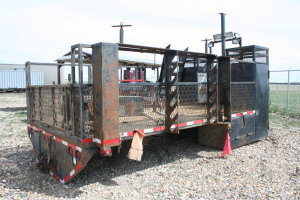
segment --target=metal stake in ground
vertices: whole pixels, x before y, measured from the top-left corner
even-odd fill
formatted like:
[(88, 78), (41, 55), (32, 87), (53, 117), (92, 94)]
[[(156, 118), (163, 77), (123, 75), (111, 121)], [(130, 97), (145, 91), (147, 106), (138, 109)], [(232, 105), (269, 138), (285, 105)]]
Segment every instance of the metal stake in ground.
[(120, 25), (114, 25), (111, 27), (120, 27), (120, 43), (123, 43), (124, 39), (123, 41), (124, 37), (124, 32), (123, 27), (128, 27), (133, 25), (123, 25), (123, 22), (120, 22)]

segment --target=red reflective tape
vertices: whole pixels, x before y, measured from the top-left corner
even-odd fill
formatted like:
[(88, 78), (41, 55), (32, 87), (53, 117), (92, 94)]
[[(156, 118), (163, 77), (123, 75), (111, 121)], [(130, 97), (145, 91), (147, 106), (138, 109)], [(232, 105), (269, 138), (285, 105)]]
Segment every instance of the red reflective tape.
[(38, 132), (41, 132), (43, 130), (36, 128), (37, 133)]
[(65, 183), (66, 182), (71, 178), (71, 175), (69, 174), (63, 179)]
[(133, 138), (134, 132), (135, 131), (130, 131), (132, 132), (127, 132), (128, 137), (129, 136), (132, 136)]
[(198, 120), (194, 121), (194, 124), (197, 124), (204, 123), (204, 120)]
[(108, 144), (117, 143), (121, 141), (121, 139), (119, 138), (115, 138), (117, 139), (105, 140), (101, 141), (101, 144), (105, 145)]
[(167, 128), (163, 126), (161, 127), (157, 127), (153, 128), (153, 130), (154, 132), (161, 131), (165, 130)]
[(239, 116), (243, 116), (243, 113), (237, 113), (239, 114), (234, 114), (239, 117)]
[(59, 179), (58, 175), (54, 174), (54, 178), (58, 180), (59, 181), (60, 181), (60, 177)]
[(47, 136), (51, 137), (53, 135), (47, 132), (43, 133)]
[(82, 163), (80, 162), (79, 164), (75, 166), (74, 171), (76, 172), (82, 167)]
[(82, 139), (82, 143), (88, 143), (93, 142), (93, 138), (85, 138), (87, 139)]
[(247, 115), (250, 115), (254, 113), (253, 111), (249, 111), (248, 110)]
[(68, 146), (75, 150), (76, 150), (76, 146), (72, 144), (68, 143)]
[(187, 123), (181, 123), (177, 126), (182, 127), (187, 126)]
[(62, 139), (56, 137), (55, 140), (61, 143), (62, 143)]

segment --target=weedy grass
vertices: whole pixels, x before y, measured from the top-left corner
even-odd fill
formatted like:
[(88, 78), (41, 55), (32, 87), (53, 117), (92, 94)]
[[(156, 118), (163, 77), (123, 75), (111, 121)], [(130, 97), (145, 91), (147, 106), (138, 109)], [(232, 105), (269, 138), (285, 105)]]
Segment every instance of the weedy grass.
[(299, 128), (300, 126), (300, 118), (294, 115), (290, 114), (291, 115), (287, 115), (280, 113), (270, 113), (269, 117), (270, 125), (270, 126), (274, 126), (281, 127), (286, 129), (295, 128)]

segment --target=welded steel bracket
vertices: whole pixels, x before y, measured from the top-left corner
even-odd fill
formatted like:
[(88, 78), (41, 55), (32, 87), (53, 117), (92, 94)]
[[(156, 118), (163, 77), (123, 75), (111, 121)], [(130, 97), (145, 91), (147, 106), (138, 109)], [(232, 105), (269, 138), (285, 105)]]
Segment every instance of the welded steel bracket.
[(174, 76), (174, 72), (177, 67), (177, 65), (175, 65), (171, 64), (172, 60), (173, 60), (177, 53), (176, 51), (170, 51), (165, 54), (164, 57), (162, 65), (164, 67), (162, 67), (165, 71), (165, 84), (166, 104), (166, 110), (165, 119), (166, 127), (168, 132), (173, 132), (177, 133), (178, 131), (177, 127), (171, 127), (177, 122), (178, 118), (178, 114), (176, 110), (178, 105), (178, 87), (179, 86), (175, 85), (178, 81), (178, 77)]
[(218, 66), (213, 63), (213, 59), (208, 59), (207, 62), (207, 117), (208, 122), (212, 123), (216, 121), (218, 119), (217, 115), (218, 115), (218, 71)]

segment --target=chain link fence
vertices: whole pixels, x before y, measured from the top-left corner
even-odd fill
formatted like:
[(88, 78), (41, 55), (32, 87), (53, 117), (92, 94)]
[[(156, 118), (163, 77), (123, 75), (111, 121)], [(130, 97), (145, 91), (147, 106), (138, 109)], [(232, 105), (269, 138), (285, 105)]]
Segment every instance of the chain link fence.
[(280, 113), (288, 115), (290, 114), (300, 116), (300, 70), (282, 70), (278, 71), (270, 71), (270, 101), (271, 103), (270, 108), (270, 112), (273, 113)]

